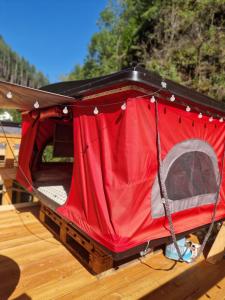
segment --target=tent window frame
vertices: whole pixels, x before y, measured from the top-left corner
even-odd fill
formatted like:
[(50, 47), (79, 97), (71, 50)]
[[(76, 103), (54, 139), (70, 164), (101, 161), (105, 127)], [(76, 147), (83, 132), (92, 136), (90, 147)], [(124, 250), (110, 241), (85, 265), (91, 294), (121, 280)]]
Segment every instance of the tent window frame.
[[(217, 157), (215, 152), (210, 144), (202, 140), (198, 139), (189, 139), (175, 145), (167, 154), (162, 163), (163, 173), (163, 179), (166, 183), (166, 179), (171, 168), (176, 160), (186, 153), (193, 152), (201, 152), (207, 155), (211, 160), (217, 186), (219, 187), (220, 178), (220, 174), (218, 164)], [(169, 199), (171, 213), (173, 213), (200, 206), (208, 204), (213, 204), (217, 196), (218, 189), (217, 192), (202, 194), (194, 195), (190, 197), (183, 198), (176, 200)], [(152, 188), (151, 197), (151, 214), (153, 219), (161, 217), (165, 215), (164, 207), (162, 203), (159, 183), (158, 172), (157, 174)]]

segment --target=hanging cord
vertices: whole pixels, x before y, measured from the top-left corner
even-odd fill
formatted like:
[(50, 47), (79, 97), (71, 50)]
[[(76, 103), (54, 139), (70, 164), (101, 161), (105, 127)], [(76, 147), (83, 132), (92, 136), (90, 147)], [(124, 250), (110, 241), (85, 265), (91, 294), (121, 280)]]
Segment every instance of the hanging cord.
[[(162, 202), (165, 210), (169, 225), (169, 229), (172, 237), (173, 242), (179, 258), (181, 261), (185, 261), (183, 258), (185, 253), (182, 255), (180, 251), (179, 245), (178, 245), (174, 227), (170, 210), (170, 205), (164, 178), (163, 165), (161, 151), (161, 142), (159, 128), (159, 121), (158, 104), (156, 100), (155, 105), (155, 116), (156, 124), (157, 146), (157, 150), (159, 166), (159, 180), (160, 190), (162, 198)], [(216, 199), (213, 210), (211, 223), (207, 233), (195, 258), (193, 258), (191, 262), (193, 262), (201, 255), (212, 232), (215, 220), (217, 206), (219, 199), (220, 188), (221, 186), (223, 173), (223, 169), (225, 153), (225, 146), (224, 149), (222, 161), (222, 170), (219, 183), (218, 190), (216, 194)]]

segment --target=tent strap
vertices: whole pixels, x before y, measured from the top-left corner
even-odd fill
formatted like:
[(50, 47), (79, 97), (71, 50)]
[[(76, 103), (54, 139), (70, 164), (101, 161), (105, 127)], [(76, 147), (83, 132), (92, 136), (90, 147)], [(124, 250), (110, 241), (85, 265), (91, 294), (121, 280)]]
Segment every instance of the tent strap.
[[(168, 220), (170, 233), (176, 250), (180, 261), (185, 261), (183, 257), (185, 253), (182, 255), (179, 248), (171, 214), (169, 200), (167, 190), (165, 183), (163, 168), (162, 156), (161, 153), (161, 141), (159, 127), (159, 119), (158, 104), (156, 100), (155, 105), (155, 122), (156, 128), (157, 150), (158, 161), (159, 171), (158, 169), (159, 180), (160, 192), (166, 215)], [(219, 201), (219, 195), (222, 182), (225, 151), (225, 142), (224, 145), (224, 150), (223, 154), (222, 163), (221, 174), (217, 192), (216, 194), (216, 198), (212, 215), (211, 223), (203, 241), (196, 257), (192, 258), (192, 262), (193, 262), (201, 255), (212, 232), (215, 221), (215, 220), (217, 205)]]

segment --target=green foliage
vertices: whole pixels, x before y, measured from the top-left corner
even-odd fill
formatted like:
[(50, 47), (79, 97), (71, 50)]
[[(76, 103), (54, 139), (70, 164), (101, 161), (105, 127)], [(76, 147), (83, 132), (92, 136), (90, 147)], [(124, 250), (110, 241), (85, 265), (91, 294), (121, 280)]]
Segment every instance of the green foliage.
[(77, 65), (72, 72), (68, 75), (66, 79), (71, 80), (89, 78), (103, 75), (118, 71), (122, 68), (130, 66), (132, 62), (137, 62), (145, 65), (146, 68), (157, 72), (164, 76), (209, 95), (219, 100), (225, 100), (225, 77), (224, 73), (225, 67), (225, 0), (172, 0), (168, 1), (158, 0), (115, 0), (109, 2), (108, 6), (101, 14), (98, 22), (99, 28), (99, 32), (95, 33), (90, 42), (87, 56), (82, 66)]
[[(36, 68), (23, 58), (22, 58), (7, 45), (4, 40), (0, 34), (0, 80), (2, 80), (34, 88), (38, 88), (44, 85), (48, 84), (48, 79), (40, 72), (36, 70)], [(0, 109), (0, 114), (4, 111), (8, 111), (13, 117), (13, 121), (20, 122), (21, 118), (20, 113), (14, 110), (4, 110)]]
[(68, 162), (72, 163), (74, 159), (73, 157), (55, 157), (53, 151), (54, 153), (53, 145), (50, 144), (46, 146), (43, 152), (42, 157), (42, 162), (51, 163), (55, 162), (59, 162), (63, 163), (64, 162)]
[(22, 114), (18, 111), (14, 109), (0, 109), (0, 114), (4, 114), (2, 113), (7, 112), (12, 116), (13, 120), (13, 122), (17, 123), (21, 123), (21, 118), (22, 120), (21, 115)]

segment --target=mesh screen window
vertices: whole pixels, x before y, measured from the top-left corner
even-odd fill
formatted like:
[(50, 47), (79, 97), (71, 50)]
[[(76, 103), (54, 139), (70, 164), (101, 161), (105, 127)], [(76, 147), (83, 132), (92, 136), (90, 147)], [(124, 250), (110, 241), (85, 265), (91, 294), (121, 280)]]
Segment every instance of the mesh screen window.
[[(163, 170), (163, 180), (164, 180), (168, 196), (170, 209), (171, 213), (182, 211), (192, 208), (210, 204), (214, 204), (217, 197), (220, 179), (220, 175), (217, 156), (212, 146), (204, 140), (198, 139), (188, 139), (173, 146), (169, 151), (163, 160), (162, 164)], [(165, 210), (162, 201), (162, 195), (160, 189), (159, 177), (157, 173), (152, 187), (151, 196), (151, 212), (152, 218), (158, 218), (165, 215)]]
[(175, 160), (168, 172), (165, 182), (169, 198), (169, 199), (174, 200), (179, 200), (199, 195), (207, 194), (212, 193), (216, 193), (218, 188), (212, 162), (209, 156), (202, 152), (196, 151), (188, 152), (182, 155)]

